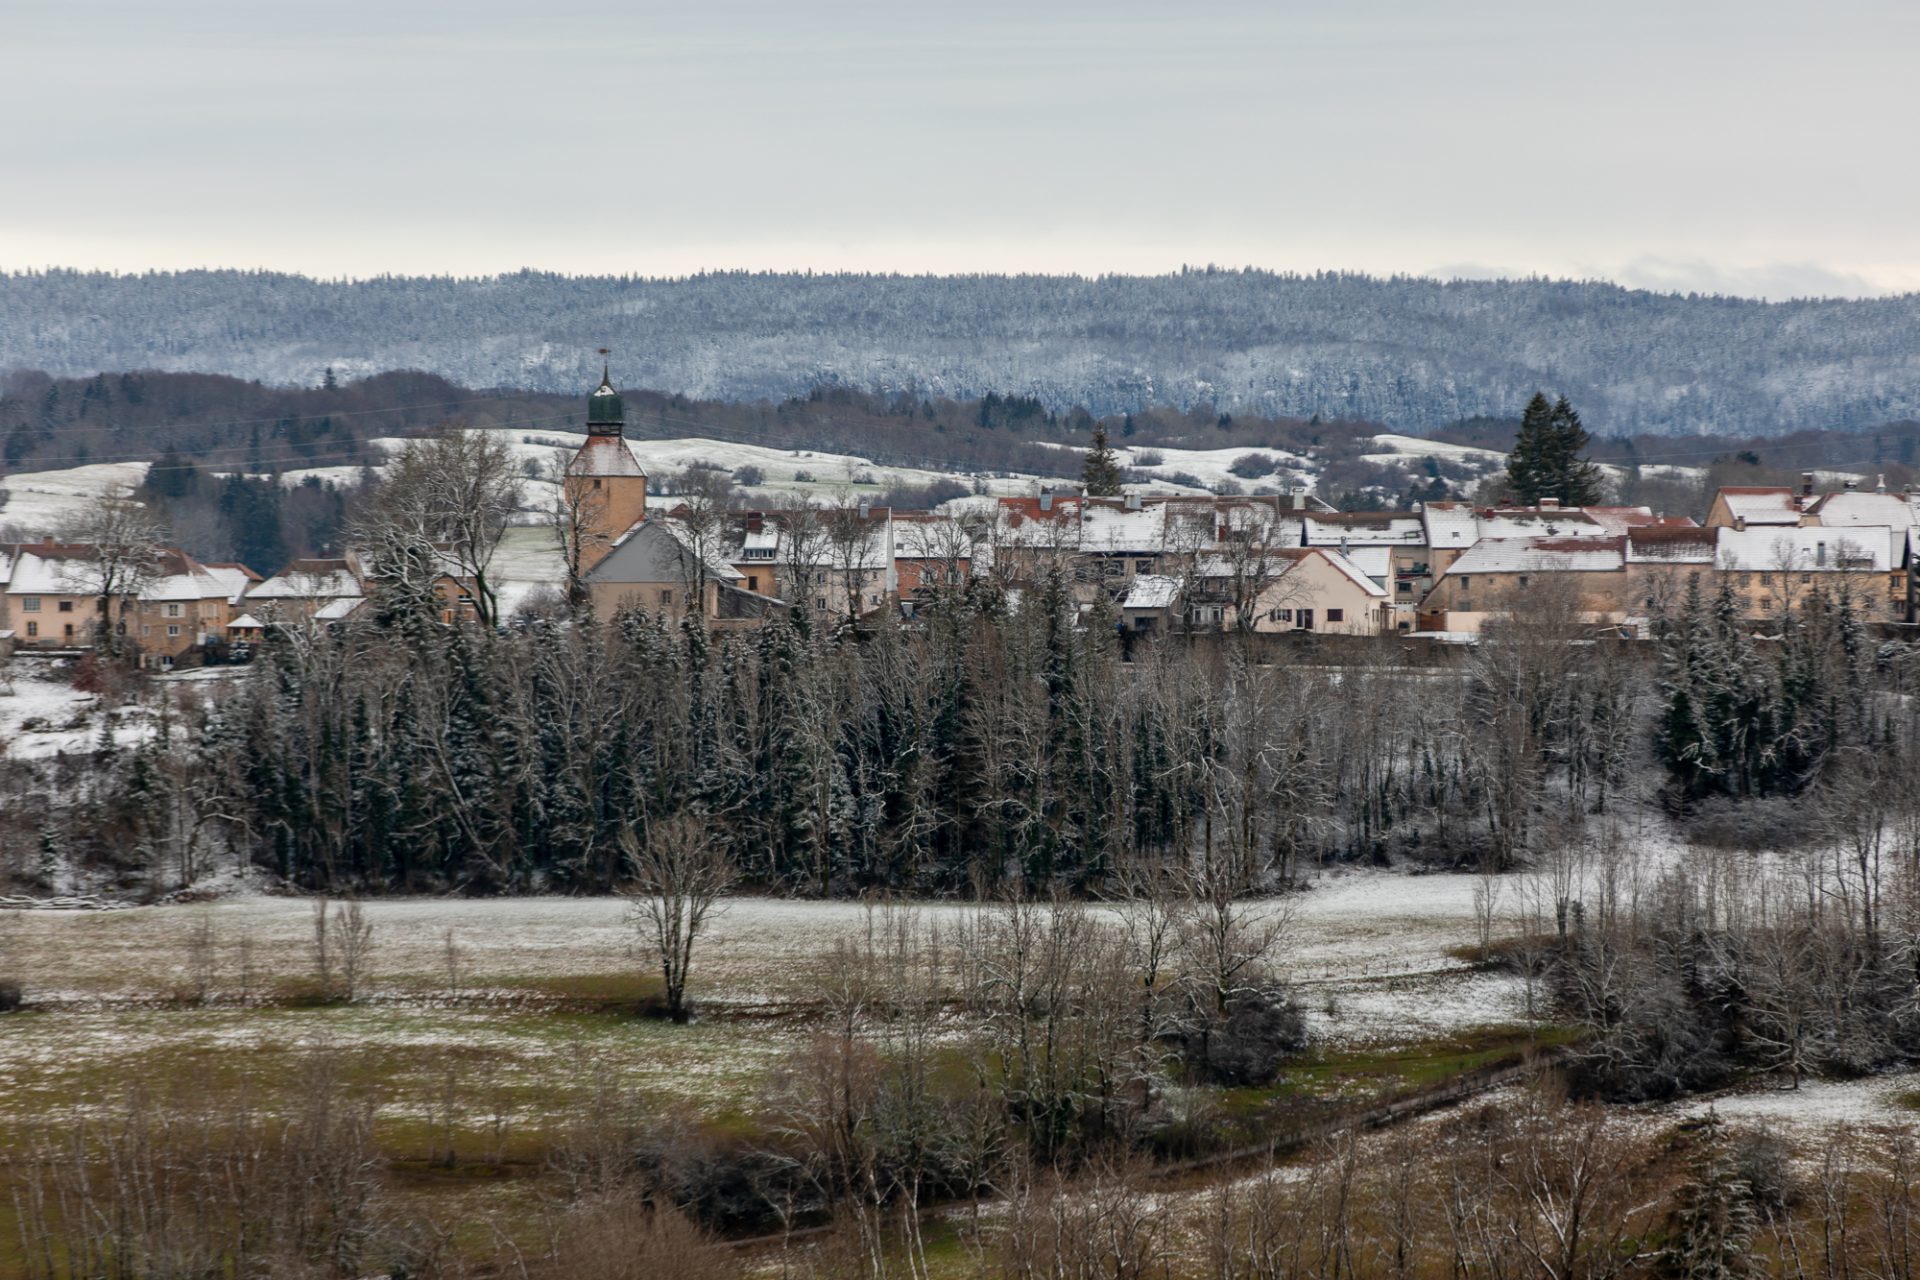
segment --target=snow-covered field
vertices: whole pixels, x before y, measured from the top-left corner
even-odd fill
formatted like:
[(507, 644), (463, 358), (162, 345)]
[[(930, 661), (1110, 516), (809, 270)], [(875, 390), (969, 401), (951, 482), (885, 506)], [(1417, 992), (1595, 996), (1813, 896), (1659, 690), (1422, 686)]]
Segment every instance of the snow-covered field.
[[(257, 984), (310, 972), (311, 900), (247, 892), (209, 902), (100, 912), (10, 912), (0, 919), (0, 942), (33, 1001), (51, 1011), (24, 1034), (0, 1035), (0, 1081), (45, 1083), (99, 1054), (107, 1061), (151, 1051), (211, 1051), (230, 1044), (279, 1053), (305, 1036), (392, 1055), (491, 1049), (528, 1070), (558, 1051), (561, 1040), (538, 1012), (556, 997), (646, 980), (651, 970), (618, 898), (381, 899), (364, 904), (376, 936), (371, 979), (362, 1005), (323, 1011), (155, 1008), (188, 979), (195, 933), (210, 926), (215, 942), (215, 991), (232, 995), (244, 951)], [(1300, 992), (1318, 1042), (1326, 1048), (1365, 1051), (1412, 1046), (1531, 1022), (1524, 979), (1473, 967), (1461, 958), (1477, 939), (1476, 876), (1368, 870), (1327, 875), (1302, 894), (1265, 905), (1288, 916), (1280, 961)], [(695, 994), (713, 1011), (749, 1015), (745, 1022), (723, 1017), (630, 1063), (654, 1088), (706, 1098), (717, 1084), (743, 1091), (770, 1057), (807, 1032), (780, 1015), (816, 990), (815, 980), (839, 943), (859, 941), (875, 923), (874, 909), (861, 904), (746, 897), (728, 902), (699, 953)], [(1798, 1092), (1755, 1090), (1714, 1100), (1727, 1117), (1810, 1126), (1908, 1122), (1920, 1076), (1904, 1075), (1844, 1084), (1809, 1083)], [(951, 939), (980, 907), (953, 902), (907, 906), (923, 927)], [(599, 1021), (568, 1035), (619, 1036), (621, 1053), (660, 1037), (657, 1025)], [(1649, 1122), (1705, 1107), (1703, 1099), (1647, 1110)], [(456, 978), (448, 978), (448, 940), (457, 953)], [(1517, 902), (1523, 890), (1515, 880), (1502, 897)]]
[(0, 478), (0, 490), (6, 493), (6, 502), (0, 505), (0, 526), (11, 526), (32, 537), (54, 536), (82, 517), (102, 497), (125, 496), (144, 480), (149, 465), (144, 462), (117, 462), (38, 472), (22, 472)]

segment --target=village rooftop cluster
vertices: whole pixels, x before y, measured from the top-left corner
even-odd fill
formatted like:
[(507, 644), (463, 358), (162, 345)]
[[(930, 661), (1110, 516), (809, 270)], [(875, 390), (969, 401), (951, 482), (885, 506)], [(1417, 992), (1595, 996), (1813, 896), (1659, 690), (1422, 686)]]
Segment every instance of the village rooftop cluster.
[[(934, 513), (860, 503), (781, 510), (718, 510), (681, 500), (661, 512), (648, 508), (648, 474), (625, 437), (623, 398), (606, 378), (588, 401), (588, 437), (564, 470), (558, 519), (536, 528), (514, 528), (480, 583), (469, 556), (445, 554), (432, 585), (432, 606), (442, 624), (507, 619), (538, 601), (572, 601), (605, 620), (634, 608), (676, 621), (695, 613), (716, 630), (752, 629), (786, 607), (856, 626), (890, 615), (909, 621), (943, 594), (989, 581), (1016, 600), (1043, 578), (1068, 581), (1084, 616), (1132, 636), (1180, 631), (1472, 639), (1491, 621), (1526, 611), (1551, 594), (1600, 632), (1641, 639), (1691, 591), (1730, 591), (1743, 617), (1757, 625), (1782, 616), (1816, 583), (1847, 590), (1870, 622), (1905, 627), (1917, 619), (1912, 567), (1920, 541), (1920, 512), (1911, 493), (1854, 487), (1818, 493), (1809, 474), (1800, 487), (1722, 488), (1702, 523), (1633, 506), (1487, 506), (1436, 500), (1406, 511), (1338, 512), (1310, 494), (1210, 497), (1044, 492), (1034, 496), (962, 499)], [(245, 653), (281, 631), (342, 623), (369, 607), (383, 570), (375, 551), (350, 547), (336, 559), (297, 559), (266, 579), (240, 563), (202, 563), (181, 550), (46, 541), (0, 545), (0, 644), (31, 650), (85, 649), (109, 635), (153, 668)], [(479, 608), (482, 592), (513, 608)]]

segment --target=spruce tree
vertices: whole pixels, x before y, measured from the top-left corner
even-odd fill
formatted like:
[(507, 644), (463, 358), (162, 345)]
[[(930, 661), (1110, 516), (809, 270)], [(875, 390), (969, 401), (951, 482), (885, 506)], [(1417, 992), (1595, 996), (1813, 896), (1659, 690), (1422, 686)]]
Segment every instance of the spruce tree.
[(1666, 1274), (1686, 1280), (1742, 1280), (1765, 1273), (1753, 1246), (1758, 1223), (1752, 1191), (1732, 1160), (1719, 1120), (1711, 1114), (1701, 1135), (1702, 1147), (1674, 1218), (1672, 1241), (1663, 1260)]
[(1535, 506), (1543, 499), (1557, 499), (1564, 507), (1590, 506), (1600, 499), (1600, 471), (1583, 456), (1591, 441), (1576, 412), (1564, 396), (1550, 403), (1543, 393), (1536, 393), (1526, 406), (1506, 471), (1514, 500), (1525, 506)]
[(1104, 426), (1096, 426), (1093, 433), (1092, 446), (1086, 454), (1082, 482), (1086, 495), (1098, 497), (1111, 497), (1121, 493), (1122, 481), (1117, 456), (1109, 444)]
[(1514, 501), (1525, 506), (1534, 506), (1550, 482), (1550, 462), (1552, 451), (1552, 406), (1543, 393), (1536, 392), (1523, 411), (1522, 422), (1508, 461), (1507, 474)]
[(1544, 496), (1557, 497), (1566, 507), (1584, 507), (1597, 503), (1601, 496), (1601, 481), (1599, 468), (1584, 457), (1591, 440), (1577, 413), (1563, 395), (1553, 406), (1550, 417), (1551, 431), (1552, 489)]

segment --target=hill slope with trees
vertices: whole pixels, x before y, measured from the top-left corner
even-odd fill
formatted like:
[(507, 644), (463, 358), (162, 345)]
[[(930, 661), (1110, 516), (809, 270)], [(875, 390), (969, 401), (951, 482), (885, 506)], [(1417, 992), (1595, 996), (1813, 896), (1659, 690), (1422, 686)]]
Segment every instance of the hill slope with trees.
[(0, 274), (0, 366), (84, 377), (104, 368), (218, 372), (280, 385), (317, 385), (326, 366), (358, 376), (399, 367), (419, 368), (466, 385), (572, 393), (598, 373), (597, 347), (612, 345), (627, 381), (703, 399), (777, 400), (827, 385), (962, 400), (994, 392), (1034, 398), (1056, 413), (1078, 405), (1102, 416), (1167, 404), (1283, 417), (1363, 419), (1417, 432), (1481, 414), (1510, 414), (1538, 389), (1571, 398), (1596, 434), (1719, 434), (1864, 427), (1920, 415), (1920, 295), (1871, 300), (1760, 301), (1648, 293), (1590, 281), (1462, 281), (1202, 269), (1155, 277), (909, 276), (717, 273), (673, 280), (524, 273), (475, 279), (389, 277), (335, 282), (267, 272), (207, 271), (129, 275), (59, 271)]

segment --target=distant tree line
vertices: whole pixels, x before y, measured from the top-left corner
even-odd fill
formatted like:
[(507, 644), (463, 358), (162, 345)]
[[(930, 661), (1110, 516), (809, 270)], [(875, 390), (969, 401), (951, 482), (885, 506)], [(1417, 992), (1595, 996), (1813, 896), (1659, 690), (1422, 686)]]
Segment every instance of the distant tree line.
[(1204, 268), (1157, 276), (923, 276), (714, 272), (677, 280), (519, 272), (497, 278), (322, 281), (270, 272), (204, 271), (118, 275), (57, 270), (0, 274), (0, 366), (86, 376), (99, 367), (203, 369), (279, 384), (318, 385), (329, 365), (344, 379), (407, 363), (470, 386), (525, 386), (565, 395), (594, 382), (600, 341), (625, 354), (631, 381), (707, 399), (778, 402), (826, 384), (932, 400), (974, 401), (990, 394), (1032, 399), (1054, 414), (1079, 405), (1102, 417), (1167, 405), (1278, 417), (1371, 420), (1412, 432), (1511, 409), (1544, 382), (1572, 396), (1602, 433), (1688, 436), (1837, 426), (1853, 430), (1920, 416), (1920, 398), (1906, 353), (1920, 314), (1920, 297), (1762, 301), (1638, 291), (1598, 282), (1438, 280)]

